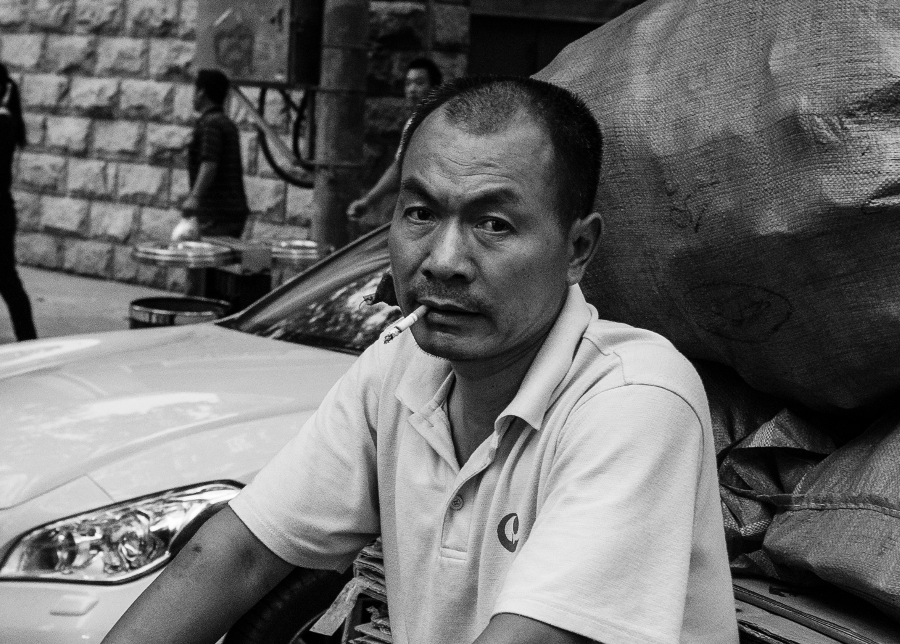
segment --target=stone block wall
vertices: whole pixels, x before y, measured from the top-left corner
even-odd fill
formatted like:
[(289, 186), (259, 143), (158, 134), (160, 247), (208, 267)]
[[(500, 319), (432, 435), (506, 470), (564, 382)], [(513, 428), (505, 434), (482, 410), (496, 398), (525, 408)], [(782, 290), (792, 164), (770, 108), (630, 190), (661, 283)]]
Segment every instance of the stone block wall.
[[(131, 258), (132, 245), (145, 241), (166, 241), (180, 216), (179, 207), (188, 190), (184, 151), (194, 117), (191, 86), (198, 0), (0, 0), (0, 57), (20, 83), (30, 145), (16, 158), (14, 195), (19, 213), (18, 260), (24, 264), (175, 290), (183, 289), (184, 272), (137, 264)], [(429, 50), (448, 78), (465, 73), (468, 32), (468, 0), (425, 2), (373, 0), (370, 5), (370, 64), (365, 157), (371, 169), (360, 188), (362, 193), (391, 160), (406, 115), (403, 98), (403, 77), (407, 61)], [(262, 238), (307, 238), (312, 214), (312, 190), (287, 185), (276, 177), (262, 156), (249, 118), (236, 108), (231, 113), (240, 126), (246, 190), (252, 214), (249, 237)], [(273, 91), (266, 116), (287, 134), (287, 109)], [(255, 101), (258, 91), (247, 87), (248, 96)]]

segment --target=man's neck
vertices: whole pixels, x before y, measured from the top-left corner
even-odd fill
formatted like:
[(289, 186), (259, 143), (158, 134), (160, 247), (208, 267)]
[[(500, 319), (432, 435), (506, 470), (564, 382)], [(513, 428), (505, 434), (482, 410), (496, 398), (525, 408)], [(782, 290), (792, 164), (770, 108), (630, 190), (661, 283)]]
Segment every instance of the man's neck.
[(495, 360), (450, 362), (456, 379), (448, 400), (448, 412), (456, 455), (460, 466), (464, 465), (473, 452), (493, 431), (496, 419), (515, 397), (526, 375), (550, 330), (551, 326), (532, 343), (514, 355)]

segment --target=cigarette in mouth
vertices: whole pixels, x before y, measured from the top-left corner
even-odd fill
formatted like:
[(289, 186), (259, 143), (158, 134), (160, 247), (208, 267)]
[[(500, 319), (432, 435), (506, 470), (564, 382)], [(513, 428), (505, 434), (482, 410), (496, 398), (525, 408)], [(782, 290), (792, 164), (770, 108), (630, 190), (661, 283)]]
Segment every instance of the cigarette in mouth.
[(408, 315), (392, 326), (384, 337), (384, 343), (387, 344), (418, 321), (422, 317), (427, 313), (428, 309), (427, 305), (421, 305)]

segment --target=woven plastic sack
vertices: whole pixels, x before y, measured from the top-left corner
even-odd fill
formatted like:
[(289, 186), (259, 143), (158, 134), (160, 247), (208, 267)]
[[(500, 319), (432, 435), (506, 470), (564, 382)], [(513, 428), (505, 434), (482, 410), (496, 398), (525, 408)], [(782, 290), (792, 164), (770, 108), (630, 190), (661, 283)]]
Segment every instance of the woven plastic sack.
[(605, 158), (597, 203), (607, 225), (598, 257), (581, 285), (602, 316), (659, 331), (691, 358), (712, 360), (734, 367), (751, 386), (822, 409), (858, 407), (900, 391), (900, 1), (888, 0), (650, 0), (567, 47), (538, 77), (571, 89), (587, 101), (605, 132)]
[(895, 618), (900, 619), (900, 478), (900, 406), (877, 421), (863, 434), (834, 452), (809, 472), (795, 488), (772, 521), (765, 536), (762, 550), (779, 567), (779, 577), (795, 581), (824, 580), (851, 591), (876, 605)]
[(731, 370), (720, 365), (698, 361), (694, 364), (703, 381), (709, 401), (717, 461), (720, 493), (727, 547), (733, 570), (758, 574), (768, 572), (771, 568), (761, 569), (760, 562), (766, 560), (757, 555), (777, 507), (777, 499), (791, 493), (805, 474), (835, 448), (830, 435), (832, 428), (813, 413), (804, 418), (794, 411), (784, 407), (784, 400), (751, 389)]

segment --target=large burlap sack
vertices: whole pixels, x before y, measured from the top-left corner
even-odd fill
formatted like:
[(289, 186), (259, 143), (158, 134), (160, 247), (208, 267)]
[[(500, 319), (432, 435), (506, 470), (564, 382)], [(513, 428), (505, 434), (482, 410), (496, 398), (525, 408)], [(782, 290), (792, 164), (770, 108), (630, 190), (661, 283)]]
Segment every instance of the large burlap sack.
[(886, 0), (650, 0), (566, 48), (538, 77), (571, 89), (588, 101), (605, 134), (605, 156), (598, 201), (607, 226), (599, 253), (582, 286), (604, 317), (653, 329), (668, 337), (688, 356), (732, 365), (751, 386), (823, 409), (858, 407), (900, 390), (900, 1)]

